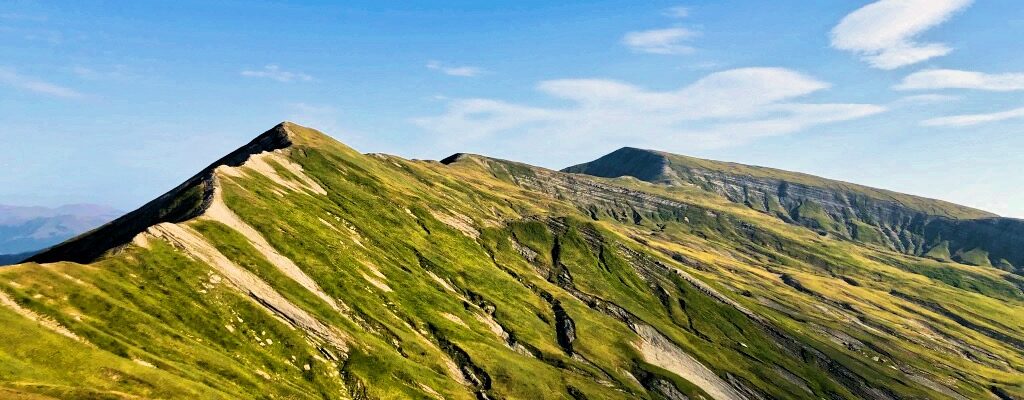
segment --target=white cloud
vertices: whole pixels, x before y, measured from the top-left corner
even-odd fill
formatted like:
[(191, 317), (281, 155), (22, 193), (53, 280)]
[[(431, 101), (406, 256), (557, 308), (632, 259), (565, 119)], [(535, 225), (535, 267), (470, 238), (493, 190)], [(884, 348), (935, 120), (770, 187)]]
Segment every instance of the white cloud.
[(288, 83), (298, 81), (312, 81), (313, 77), (307, 74), (296, 72), (283, 71), (278, 65), (266, 65), (262, 70), (243, 70), (240, 75), (247, 77), (266, 78), (285, 83)]
[(680, 27), (629, 32), (624, 35), (622, 43), (635, 51), (656, 54), (686, 54), (694, 51), (693, 47), (686, 44), (687, 41), (699, 35), (698, 33), (688, 29)]
[(5, 84), (12, 87), (54, 97), (74, 99), (86, 97), (83, 94), (73, 89), (47, 82), (34, 78), (18, 74), (17, 72), (12, 69), (4, 68), (0, 67), (0, 84)]
[(429, 69), (440, 71), (446, 75), (464, 77), (475, 77), (484, 73), (484, 70), (480, 68), (471, 66), (449, 66), (437, 61), (430, 61), (425, 65)]
[(789, 134), (823, 124), (860, 118), (885, 111), (884, 107), (869, 104), (799, 103), (796, 99), (827, 88), (828, 84), (790, 70), (779, 68), (743, 68), (713, 73), (689, 85), (671, 91), (651, 91), (623, 82), (599, 79), (569, 79), (545, 81), (538, 84), (537, 89), (551, 97), (567, 101), (567, 105), (560, 107), (543, 107), (515, 104), (493, 99), (457, 99), (449, 102), (445, 114), (417, 119), (413, 123), (440, 135), (439, 140), (460, 150), (475, 146), (492, 146), (497, 153), (519, 150), (518, 154), (541, 154), (545, 156), (579, 154), (590, 146), (605, 149), (611, 145), (647, 146), (670, 150), (718, 147), (741, 144), (762, 137)]
[(920, 105), (925, 104), (946, 103), (959, 101), (961, 97), (942, 94), (923, 94), (919, 95), (905, 96), (892, 103), (898, 105)]
[(929, 126), (961, 127), (1006, 120), (1024, 118), (1024, 107), (1005, 111), (993, 113), (971, 114), (958, 115), (929, 119), (922, 122), (922, 125)]
[(953, 50), (943, 43), (920, 43), (915, 40), (922, 33), (946, 21), (956, 12), (965, 8), (971, 4), (972, 0), (882, 0), (867, 5), (845, 16), (831, 32), (831, 44), (834, 48), (855, 53), (875, 68), (890, 70), (947, 54)]
[(663, 11), (663, 15), (673, 18), (685, 18), (689, 16), (689, 8), (684, 6), (677, 6), (675, 7), (671, 7)]
[(979, 72), (944, 69), (934, 69), (916, 72), (904, 78), (903, 82), (893, 87), (898, 90), (962, 89), (971, 89), (991, 91), (1019, 91), (1024, 90), (1024, 73), (987, 74)]

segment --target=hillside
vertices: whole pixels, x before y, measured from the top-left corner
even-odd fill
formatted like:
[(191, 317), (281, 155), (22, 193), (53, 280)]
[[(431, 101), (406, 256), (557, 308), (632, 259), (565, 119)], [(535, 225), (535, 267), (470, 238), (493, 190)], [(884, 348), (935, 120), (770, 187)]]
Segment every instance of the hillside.
[[(605, 178), (559, 172), (475, 155), (458, 154), (439, 162), (362, 154), (313, 129), (284, 122), (216, 162), (158, 199), (100, 228), (32, 257), (31, 262), (0, 270), (0, 397), (39, 399), (59, 398), (520, 399), (784, 399), (1022, 398), (1024, 386), (1024, 281), (1007, 271), (934, 260), (882, 245), (868, 245), (790, 223), (699, 186), (650, 184), (647, 178)], [(940, 205), (951, 222), (990, 216), (958, 206), (923, 203), (907, 209), (922, 213)]]
[(792, 223), (807, 227), (822, 233), (869, 244), (880, 245), (909, 254), (976, 265), (993, 266), (1024, 275), (1024, 220), (1002, 218), (987, 212), (946, 202), (776, 169), (701, 159), (656, 151), (625, 147), (593, 161), (567, 168), (562, 171), (605, 177), (631, 176), (644, 181), (667, 185), (695, 187), (722, 195), (732, 201)]
[(77, 205), (67, 205), (53, 208), (39, 207), (27, 207), (0, 205), (0, 266), (9, 257), (15, 260), (17, 254), (27, 255), (59, 243), (108, 222), (121, 215), (120, 211), (97, 205), (81, 204)]

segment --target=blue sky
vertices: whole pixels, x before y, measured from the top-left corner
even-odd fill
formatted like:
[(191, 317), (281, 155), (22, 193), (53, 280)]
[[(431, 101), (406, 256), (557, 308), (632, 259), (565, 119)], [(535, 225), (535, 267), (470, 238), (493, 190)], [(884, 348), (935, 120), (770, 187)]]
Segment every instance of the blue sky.
[(284, 119), (318, 128), (361, 151), (391, 153), (410, 158), (440, 159), (454, 152), (474, 152), (556, 168), (586, 161), (625, 145), (659, 149), (688, 155), (776, 167), (962, 203), (1009, 216), (1024, 217), (1024, 9), (1017, 0), (749, 1), (588, 1), (575, 3), (538, 1), (365, 1), (336, 2), (220, 1), (129, 2), (13, 0), (0, 5), (0, 204), (45, 205), (86, 202), (132, 209), (171, 188), (213, 160)]

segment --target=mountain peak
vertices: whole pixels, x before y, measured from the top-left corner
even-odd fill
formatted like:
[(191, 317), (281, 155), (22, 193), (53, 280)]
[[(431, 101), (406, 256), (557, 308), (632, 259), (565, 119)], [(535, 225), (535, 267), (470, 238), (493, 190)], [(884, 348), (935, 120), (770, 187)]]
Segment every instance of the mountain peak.
[(253, 155), (284, 150), (297, 145), (312, 147), (329, 147), (343, 151), (354, 151), (319, 131), (286, 120), (257, 136), (249, 142), (217, 160), (175, 188), (139, 208), (101, 227), (43, 251), (27, 260), (41, 263), (63, 261), (84, 263), (93, 261), (112, 249), (130, 242), (135, 236), (150, 227), (165, 222), (178, 223), (200, 216), (211, 203), (214, 194), (216, 170), (221, 167), (239, 167), (246, 163)]
[(563, 169), (562, 172), (577, 173), (612, 178), (624, 176), (631, 176), (644, 181), (662, 183), (674, 182), (674, 175), (669, 166), (669, 160), (663, 152), (632, 147), (623, 147), (593, 161), (576, 165)]
[(472, 154), (466, 153), (455, 153), (445, 158), (439, 161), (446, 166), (473, 156)]

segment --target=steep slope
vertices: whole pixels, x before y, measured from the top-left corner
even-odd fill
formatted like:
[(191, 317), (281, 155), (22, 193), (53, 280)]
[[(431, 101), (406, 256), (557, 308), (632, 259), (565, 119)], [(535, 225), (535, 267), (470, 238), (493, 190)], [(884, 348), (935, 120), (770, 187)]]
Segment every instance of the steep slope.
[(218, 160), (164, 195), (125, 215), (88, 233), (43, 251), (27, 260), (31, 262), (71, 261), (82, 263), (92, 261), (111, 248), (128, 243), (132, 238), (149, 227), (164, 222), (176, 223), (186, 221), (199, 215), (212, 203), (214, 188), (214, 172), (217, 167), (237, 167), (254, 155), (288, 147), (292, 141), (286, 130), (286, 124), (282, 123), (258, 136), (252, 141)]
[(141, 210), (38, 256), (39, 261), (0, 270), (0, 395), (66, 398), (314, 398), (563, 399), (974, 398), (1024, 395), (1024, 296), (1005, 272), (933, 261), (817, 235), (700, 190), (653, 185), (632, 179), (599, 179), (470, 155), (455, 155), (441, 163), (359, 153), (311, 129), (284, 122)]
[(41, 207), (24, 207), (0, 205), (0, 257), (5, 254), (10, 255), (39, 251), (106, 223), (124, 213), (104, 206), (81, 204), (51, 208)]
[(821, 232), (865, 243), (879, 244), (904, 253), (978, 265), (995, 266), (1004, 270), (1024, 272), (1024, 221), (999, 217), (990, 213), (938, 200), (929, 199), (776, 169), (700, 159), (661, 152), (626, 147), (591, 162), (569, 167), (562, 171), (605, 177), (631, 176), (644, 181), (662, 184), (692, 186), (713, 192), (754, 209)]

